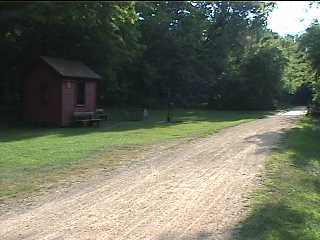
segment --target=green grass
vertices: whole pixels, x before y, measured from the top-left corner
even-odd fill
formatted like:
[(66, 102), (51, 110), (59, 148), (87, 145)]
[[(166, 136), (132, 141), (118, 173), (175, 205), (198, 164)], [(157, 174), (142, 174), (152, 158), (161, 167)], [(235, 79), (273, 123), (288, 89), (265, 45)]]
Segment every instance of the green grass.
[[(93, 156), (98, 152), (104, 151), (111, 156), (114, 150), (128, 146), (143, 146), (164, 141), (174, 140), (180, 138), (192, 138), (206, 135), (226, 127), (232, 126), (258, 118), (265, 114), (261, 112), (235, 112), (188, 110), (176, 110), (174, 113), (175, 124), (169, 124), (162, 121), (165, 119), (165, 111), (151, 111), (149, 120), (144, 122), (142, 121), (114, 121), (121, 117), (121, 114), (112, 113), (112, 121), (99, 128), (12, 128), (0, 129), (0, 200), (31, 192), (36, 191), (51, 183), (66, 179), (68, 175), (73, 174), (74, 167), (87, 162), (86, 168), (90, 164), (94, 165), (95, 158)], [(118, 160), (108, 157), (104, 163), (98, 162), (107, 168), (109, 163), (113, 163)]]
[(273, 155), (267, 165), (267, 174), (265, 187), (256, 193), (256, 202), (251, 215), (244, 223), (240, 230), (240, 235), (239, 239), (278, 240), (316, 240), (320, 239), (320, 121), (306, 117), (298, 125), (298, 127), (289, 131), (284, 138), (281, 146)]

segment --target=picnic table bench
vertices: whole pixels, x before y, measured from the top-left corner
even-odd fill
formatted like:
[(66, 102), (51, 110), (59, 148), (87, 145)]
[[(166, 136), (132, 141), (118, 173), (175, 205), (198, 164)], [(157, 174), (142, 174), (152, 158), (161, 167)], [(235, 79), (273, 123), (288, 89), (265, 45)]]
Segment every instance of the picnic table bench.
[(103, 120), (108, 120), (108, 116), (107, 115), (103, 109), (97, 109), (95, 113), (95, 115), (99, 118)]
[(91, 126), (92, 124), (96, 124), (96, 126), (98, 126), (100, 125), (100, 121), (104, 120), (103, 119), (96, 115), (95, 112), (74, 112), (73, 116), (75, 124), (81, 124), (82, 126), (86, 126), (90, 125)]

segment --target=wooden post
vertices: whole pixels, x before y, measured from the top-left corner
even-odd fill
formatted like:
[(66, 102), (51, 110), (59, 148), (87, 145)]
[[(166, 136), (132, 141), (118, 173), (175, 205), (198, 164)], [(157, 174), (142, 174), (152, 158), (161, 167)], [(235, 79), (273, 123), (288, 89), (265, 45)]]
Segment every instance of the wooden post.
[(167, 121), (168, 123), (171, 122), (171, 113), (170, 109), (171, 111), (170, 106), (170, 90), (168, 87), (167, 94)]

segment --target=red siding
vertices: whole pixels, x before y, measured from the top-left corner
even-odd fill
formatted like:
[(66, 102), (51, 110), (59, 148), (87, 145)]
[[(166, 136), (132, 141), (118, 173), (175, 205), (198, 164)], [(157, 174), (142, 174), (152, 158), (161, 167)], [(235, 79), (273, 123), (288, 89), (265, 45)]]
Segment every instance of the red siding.
[[(61, 95), (60, 86), (61, 82), (58, 74), (57, 74), (47, 66), (44, 64), (39, 64), (31, 73), (25, 82), (24, 96), (25, 96), (24, 102), (25, 106), (24, 116), (25, 120), (32, 122), (40, 122), (52, 124), (61, 124)], [(44, 89), (48, 89), (47, 90), (46, 98), (44, 95)], [(43, 101), (45, 97), (47, 100)]]
[(62, 86), (62, 126), (69, 126), (72, 121), (72, 117), (74, 112), (77, 111), (87, 111), (94, 112), (96, 109), (96, 81), (90, 80), (86, 81), (85, 84), (86, 84), (85, 91), (85, 104), (80, 106), (76, 104), (77, 94), (77, 80), (68, 79), (64, 79)]
[(67, 79), (63, 81), (61, 92), (62, 90), (62, 126), (67, 126), (71, 123), (74, 110), (75, 110), (76, 100), (75, 96), (76, 92), (76, 81), (69, 79), (68, 81)]
[(86, 107), (87, 111), (95, 111), (96, 109), (96, 81), (87, 81), (86, 84)]
[[(39, 63), (30, 74), (25, 81), (24, 96), (25, 96), (24, 103), (25, 104), (24, 113), (25, 120), (32, 122), (47, 123), (62, 126), (69, 126), (72, 121), (73, 113), (76, 111), (88, 111), (92, 112), (96, 110), (96, 80), (85, 80), (85, 104), (81, 106), (76, 106), (77, 92), (77, 79), (69, 79), (63, 78), (47, 65), (44, 63)], [(48, 89), (46, 96), (44, 94), (44, 89)]]

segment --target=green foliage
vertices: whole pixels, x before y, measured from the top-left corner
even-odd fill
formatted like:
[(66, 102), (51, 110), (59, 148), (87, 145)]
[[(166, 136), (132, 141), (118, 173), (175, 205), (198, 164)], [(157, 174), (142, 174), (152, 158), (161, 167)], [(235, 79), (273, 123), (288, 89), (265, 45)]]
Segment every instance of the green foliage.
[[(144, 85), (147, 90), (145, 95), (149, 103), (158, 101), (162, 104), (167, 101), (167, 88), (171, 93), (171, 101), (183, 105), (197, 104), (208, 101), (213, 108), (231, 108), (237, 105), (239, 99), (243, 98), (248, 99), (246, 95), (234, 91), (234, 87), (239, 85), (243, 88), (246, 83), (238, 79), (241, 65), (246, 48), (256, 41), (265, 30), (266, 17), (272, 7), (272, 4), (253, 2), (198, 2), (194, 3), (186, 2), (155, 2), (151, 4), (142, 4), (139, 11), (141, 18), (140, 24), (143, 44), (147, 46), (142, 63), (144, 71), (141, 75), (144, 80)], [(247, 104), (242, 104), (240, 108), (247, 108)]]
[(245, 106), (256, 109), (267, 108), (273, 108), (275, 99), (279, 96), (281, 87), (280, 86), (285, 64), (285, 59), (283, 56), (282, 52), (278, 47), (274, 45), (272, 41), (264, 41), (251, 49), (247, 56), (244, 60), (242, 70), (243, 68), (243, 78), (245, 79), (245, 83), (244, 94), (249, 96), (246, 100), (249, 102), (244, 102)]
[[(303, 51), (298, 50), (296, 40), (283, 39), (271, 33), (266, 28), (267, 18), (275, 3), (257, 2), (208, 1), (192, 2), (157, 2), (72, 2), (61, 4), (57, 2), (33, 3), (3, 3), (0, 12), (0, 53), (7, 57), (1, 60), (0, 104), (13, 104), (22, 103), (22, 80), (33, 61), (41, 55), (47, 55), (64, 58), (82, 60), (104, 77), (99, 89), (98, 104), (112, 106), (136, 106), (165, 107), (169, 101), (179, 106), (198, 106), (204, 103), (215, 109), (248, 109), (271, 108), (283, 94), (293, 94), (301, 89), (302, 83), (310, 81), (310, 64), (304, 57)], [(284, 66), (282, 54), (287, 60), (288, 64)]]
[[(22, 80), (26, 71), (30, 66), (31, 63), (41, 55), (49, 55), (64, 58), (81, 60), (92, 66), (99, 73), (109, 80), (104, 87), (109, 90), (111, 87), (115, 92), (122, 77), (115, 77), (126, 71), (128, 64), (132, 63), (141, 50), (141, 46), (138, 42), (139, 36), (135, 23), (137, 19), (134, 8), (134, 3), (130, 2), (88, 2), (84, 3), (80, 2), (70, 2), (66, 4), (62, 4), (57, 2), (50, 2), (40, 3), (34, 2), (27, 5), (18, 3), (7, 4), (0, 10), (1, 26), (1, 32), (0, 51), (2, 56), (9, 56), (1, 64), (3, 77), (4, 87), (8, 96), (13, 95), (9, 88), (15, 88), (22, 85)], [(11, 89), (16, 93), (19, 89)]]
[(320, 36), (320, 24), (316, 21), (305, 31), (307, 32), (303, 34), (300, 39), (300, 46), (304, 51), (306, 55), (310, 61), (315, 72), (314, 76), (311, 80), (313, 88), (314, 96), (313, 100), (315, 104), (320, 105), (320, 81), (319, 77), (320, 69), (320, 45), (318, 40)]
[(313, 75), (313, 70), (310, 63), (305, 54), (299, 47), (298, 43), (295, 37), (291, 36), (288, 36), (281, 40), (280, 44), (285, 56), (287, 60), (287, 67), (285, 68), (285, 72), (283, 78), (284, 89), (290, 93), (295, 93), (302, 85), (311, 83)]

